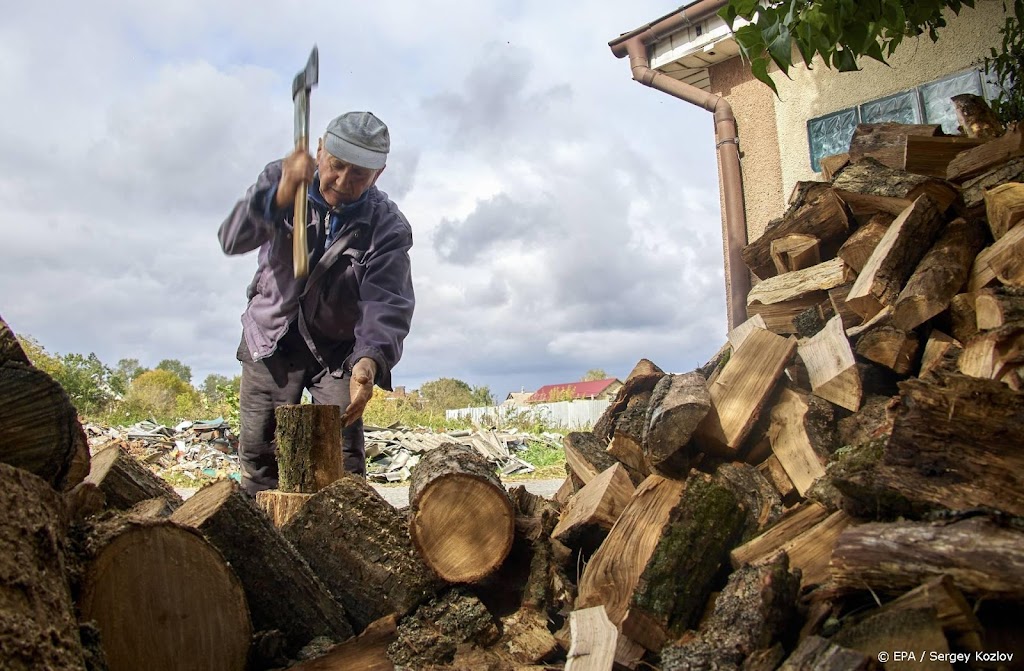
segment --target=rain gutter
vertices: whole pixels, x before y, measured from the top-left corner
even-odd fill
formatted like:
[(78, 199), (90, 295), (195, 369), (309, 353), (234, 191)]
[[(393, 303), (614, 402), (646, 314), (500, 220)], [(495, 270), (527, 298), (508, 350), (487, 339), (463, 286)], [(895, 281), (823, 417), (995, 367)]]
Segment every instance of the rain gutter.
[(701, 0), (623, 35), (608, 43), (615, 57), (622, 58), (628, 55), (633, 79), (640, 83), (702, 108), (713, 113), (716, 145), (722, 177), (722, 195), (724, 203), (724, 238), (727, 266), (726, 291), (729, 331), (747, 320), (746, 303), (751, 287), (750, 275), (740, 253), (747, 242), (747, 229), (740, 163), (739, 142), (736, 121), (731, 105), (722, 96), (713, 94), (654, 70), (650, 66), (648, 47), (661, 38), (713, 13), (728, 4), (728, 0)]

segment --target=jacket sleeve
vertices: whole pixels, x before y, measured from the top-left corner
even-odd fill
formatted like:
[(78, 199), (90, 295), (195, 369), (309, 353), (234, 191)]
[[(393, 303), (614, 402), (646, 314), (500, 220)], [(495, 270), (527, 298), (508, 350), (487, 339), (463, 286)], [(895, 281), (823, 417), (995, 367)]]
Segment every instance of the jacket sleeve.
[(258, 248), (273, 237), (275, 231), (283, 225), (289, 209), (277, 209), (274, 204), (277, 188), (281, 175), (281, 161), (276, 161), (267, 165), (255, 183), (237, 203), (230, 214), (220, 226), (218, 236), (223, 252), (229, 255), (243, 254)]
[(412, 243), (412, 233), (408, 223), (400, 213), (396, 213), (400, 221), (382, 242), (376, 254), (367, 260), (359, 289), (359, 319), (354, 330), (355, 344), (352, 352), (343, 364), (344, 371), (348, 373), (360, 358), (369, 357), (377, 363), (376, 384), (386, 390), (392, 390), (391, 371), (401, 358), (404, 340), (409, 331), (415, 304), (409, 253)]

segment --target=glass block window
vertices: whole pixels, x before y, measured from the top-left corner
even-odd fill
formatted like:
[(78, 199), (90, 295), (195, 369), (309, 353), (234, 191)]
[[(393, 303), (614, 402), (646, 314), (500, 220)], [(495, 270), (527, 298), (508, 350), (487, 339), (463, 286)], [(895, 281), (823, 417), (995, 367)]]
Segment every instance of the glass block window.
[(811, 167), (816, 172), (820, 171), (820, 158), (847, 151), (857, 123), (870, 123), (893, 122), (909, 124), (924, 123), (941, 124), (943, 132), (955, 135), (958, 131), (958, 123), (950, 97), (962, 93), (971, 93), (984, 96), (989, 102), (999, 94), (999, 86), (986, 81), (981, 71), (976, 69), (948, 76), (899, 93), (863, 103), (855, 107), (828, 114), (808, 121), (807, 126)]
[(854, 131), (858, 122), (858, 117), (856, 108), (852, 108), (807, 121), (811, 155), (812, 167), (816, 172), (820, 171), (820, 159), (826, 156), (845, 152), (848, 148)]

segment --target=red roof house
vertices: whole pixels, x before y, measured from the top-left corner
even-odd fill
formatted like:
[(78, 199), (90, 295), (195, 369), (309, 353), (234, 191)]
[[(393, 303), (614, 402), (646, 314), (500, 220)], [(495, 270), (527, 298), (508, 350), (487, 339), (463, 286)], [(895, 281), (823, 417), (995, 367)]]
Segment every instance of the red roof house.
[(530, 403), (537, 403), (548, 402), (553, 399), (557, 401), (565, 400), (590, 399), (612, 399), (622, 384), (617, 378), (608, 378), (603, 380), (585, 381), (548, 385), (540, 388), (526, 401)]

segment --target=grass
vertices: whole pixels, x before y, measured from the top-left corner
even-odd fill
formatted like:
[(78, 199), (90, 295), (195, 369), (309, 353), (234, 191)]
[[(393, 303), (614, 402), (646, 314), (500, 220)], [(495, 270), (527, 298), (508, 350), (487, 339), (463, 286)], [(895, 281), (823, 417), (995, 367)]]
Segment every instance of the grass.
[(560, 479), (566, 477), (565, 464), (565, 455), (563, 449), (544, 442), (536, 441), (530, 441), (527, 449), (516, 454), (517, 457), (532, 464), (536, 470), (531, 473), (508, 476), (506, 480)]

